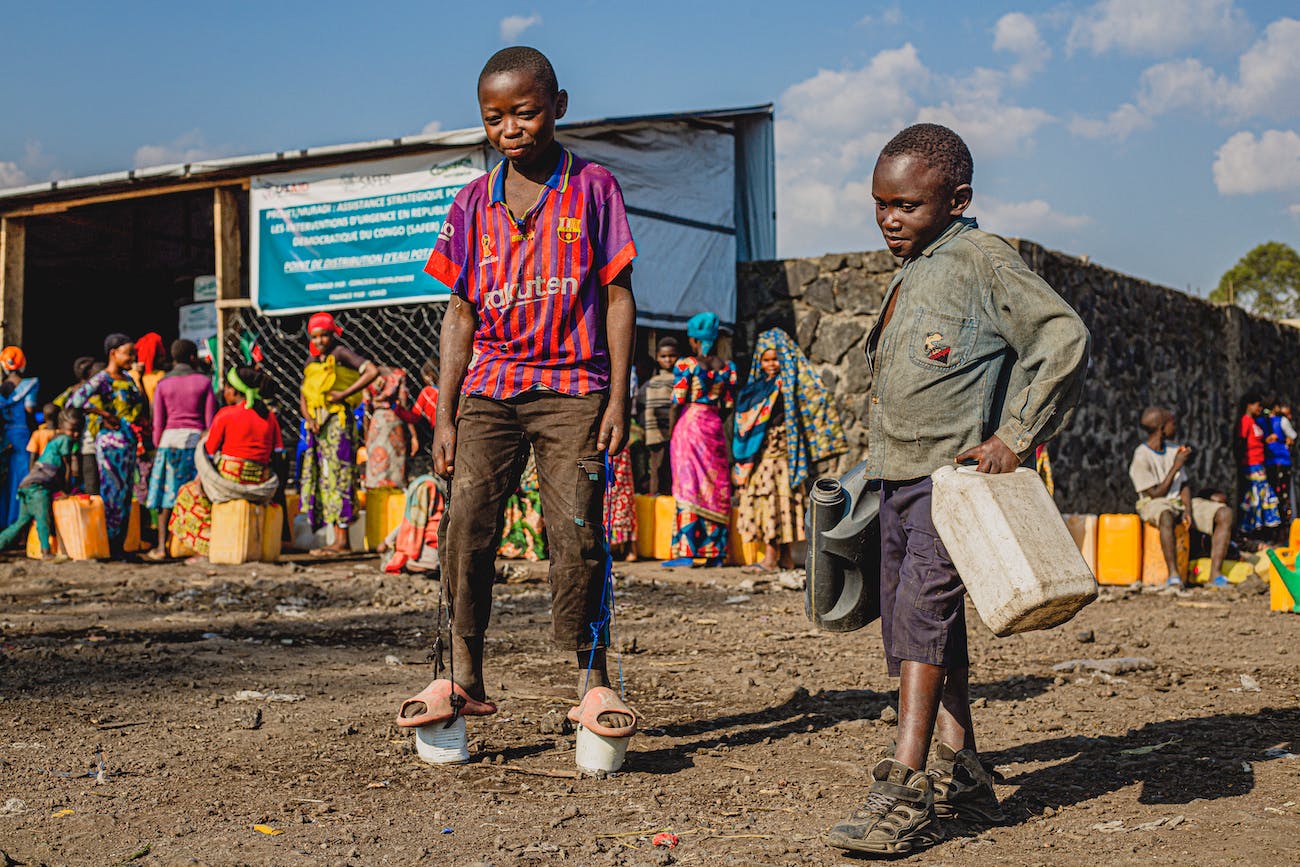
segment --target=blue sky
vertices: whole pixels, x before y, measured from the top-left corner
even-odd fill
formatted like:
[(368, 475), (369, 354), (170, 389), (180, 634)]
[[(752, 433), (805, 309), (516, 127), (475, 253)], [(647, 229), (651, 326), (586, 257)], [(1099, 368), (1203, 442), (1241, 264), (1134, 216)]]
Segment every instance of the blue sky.
[(882, 247), (870, 214), (869, 175), (878, 149), (899, 127), (922, 119), (947, 123), (967, 138), (976, 160), (974, 212), (989, 231), (1024, 237), (1163, 284), (1207, 292), (1234, 260), (1265, 239), (1300, 245), (1300, 16), (1296, 3), (1219, 0), (1110, 0), (1070, 3), (946, 3), (604, 2), (465, 4), (430, 2), (229, 2), (216, 6), (170, 3), (4, 3), (0, 48), (6, 67), (0, 135), (0, 187), (205, 157), (349, 142), (477, 124), (473, 80), (489, 53), (513, 41), (537, 46), (553, 59), (576, 119), (775, 102), (777, 106), (778, 242), (782, 256)]

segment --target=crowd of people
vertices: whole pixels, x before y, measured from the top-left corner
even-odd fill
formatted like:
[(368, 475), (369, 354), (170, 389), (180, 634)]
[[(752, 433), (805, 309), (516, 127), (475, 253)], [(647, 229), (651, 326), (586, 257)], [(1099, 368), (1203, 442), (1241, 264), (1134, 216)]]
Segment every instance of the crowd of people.
[[(134, 514), (140, 520), (150, 560), (208, 555), (213, 498), (286, 503), (286, 490), (296, 483), (303, 511), (313, 529), (323, 529), (328, 538), (312, 552), (324, 556), (348, 551), (347, 527), (356, 519), (358, 488), (405, 487), (408, 459), (418, 444), (417, 422), (433, 425), (436, 369), (430, 364), (423, 372), (429, 384), (410, 401), (405, 370), (372, 363), (339, 341), (341, 330), (329, 313), (319, 313), (309, 319), (301, 382), (289, 385), (299, 392), (303, 423), (299, 436), (287, 439), (267, 397), (278, 384), (250, 357), (217, 380), (193, 341), (177, 339), (164, 354), (161, 336), (151, 332), (136, 339), (118, 332), (105, 338), (102, 359), (78, 358), (73, 365), (74, 383), (38, 412), (39, 381), (23, 377), (27, 357), (20, 347), (7, 347), (0, 355), (6, 378), (0, 387), (6, 448), (0, 504), (7, 545), (34, 519), (44, 555), (53, 557), (49, 497), (33, 493), (97, 495), (102, 501), (110, 553), (119, 558), (139, 555), (128, 548), (127, 535)], [(358, 457), (367, 456), (364, 480), (357, 475)], [(66, 462), (70, 471), (50, 473), (41, 466), (61, 467)], [(295, 452), (286, 451), (285, 442), (298, 442)]]
[[(234, 483), (245, 498), (283, 502), (296, 487), (303, 516), (325, 537), (312, 552), (322, 557), (349, 551), (348, 527), (359, 518), (359, 492), (391, 487), (427, 501), (435, 519), (443, 512), (445, 486), (428, 475), (412, 476), (421, 444), (429, 441), (437, 413), (437, 367), (432, 361), (423, 369), (423, 389), (414, 392), (403, 369), (372, 361), (342, 341), (342, 329), (328, 312), (308, 319), (305, 361), (297, 391), (302, 423), (294, 450), (265, 394), (273, 384), (259, 364), (235, 365), (219, 383), (191, 340), (176, 340), (164, 354), (159, 334), (107, 336), (102, 360), (83, 356), (73, 364), (75, 382), (38, 413), (39, 380), (23, 377), (27, 358), (18, 346), (1, 352), (6, 440), (14, 446), (4, 466), (3, 527), (38, 519), (47, 548), (50, 540), (49, 508), (23, 507), (30, 475), (67, 421), (59, 411), (76, 410), (77, 429), (70, 453), (62, 441), (54, 465), (69, 459), (73, 470), (50, 491), (101, 496), (112, 555), (135, 556), (124, 547), (132, 510), (139, 509), (151, 561), (209, 554), (213, 487)], [(676, 336), (657, 340), (653, 374), (638, 388), (635, 365), (629, 370), (633, 413), (628, 447), (611, 456), (603, 519), (612, 552), (629, 560), (637, 559), (636, 495), (672, 495), (677, 503), (669, 568), (721, 564), (727, 556), (730, 529), (765, 554), (750, 570), (764, 573), (792, 567), (791, 546), (804, 539), (805, 488), (812, 463), (844, 453), (846, 441), (831, 396), (791, 336), (774, 328), (759, 335), (748, 381), (739, 389), (736, 366), (715, 353), (721, 323), (714, 313), (702, 313), (687, 323), (685, 354)], [(548, 556), (536, 463), (529, 452), (503, 513), (498, 554), (537, 560)], [(413, 568), (436, 568), (437, 520), (425, 520), (421, 546), (398, 563)], [(383, 547), (396, 552), (395, 534)]]

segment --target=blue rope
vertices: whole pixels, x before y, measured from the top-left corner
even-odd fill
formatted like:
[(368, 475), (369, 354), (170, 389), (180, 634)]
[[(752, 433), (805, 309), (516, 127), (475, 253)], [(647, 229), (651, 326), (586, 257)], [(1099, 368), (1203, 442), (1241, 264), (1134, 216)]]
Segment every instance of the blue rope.
[[(589, 681), (591, 671), (594, 664), (594, 657), (603, 632), (609, 646), (613, 646), (614, 626), (613, 572), (613, 558), (607, 529), (603, 518), (604, 502), (602, 498), (601, 536), (605, 555), (605, 575), (600, 619), (591, 624), (592, 643), (588, 664), (584, 678), (584, 692)], [(606, 495), (613, 485), (613, 472), (607, 450), (604, 456)], [(621, 652), (617, 652), (620, 697), (626, 698), (622, 665)]]

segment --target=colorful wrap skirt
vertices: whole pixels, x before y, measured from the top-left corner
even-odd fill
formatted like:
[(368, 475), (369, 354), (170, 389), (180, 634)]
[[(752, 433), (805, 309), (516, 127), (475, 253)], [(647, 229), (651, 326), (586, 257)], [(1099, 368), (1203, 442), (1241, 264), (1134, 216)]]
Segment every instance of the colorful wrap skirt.
[(307, 433), (301, 468), (300, 489), (302, 512), (307, 515), (314, 530), (326, 525), (347, 528), (356, 519), (355, 490), (356, 468), (355, 427), (348, 416), (333, 412), (325, 417), (317, 434)]
[[(187, 551), (206, 557), (210, 548), (212, 513), (212, 503), (205, 494), (200, 480), (196, 478), (181, 486), (175, 498), (168, 529), (178, 550)], [(225, 478), (242, 484), (255, 485), (265, 481), (273, 474), (270, 467), (256, 462), (230, 457), (222, 457), (216, 463), (217, 470)]]
[(758, 462), (746, 483), (740, 491), (736, 522), (738, 534), (748, 541), (776, 544), (794, 543), (805, 539), (804, 521), (805, 499), (802, 490), (791, 488), (786, 441), (786, 429), (784, 425), (772, 425), (768, 427)]
[(672, 433), (670, 451), (674, 496), (678, 504), (673, 539), (673, 556), (712, 559), (725, 558), (731, 494), (730, 471), (721, 415), (715, 407), (692, 402), (684, 408)]
[(610, 459), (610, 468), (612, 476), (612, 484), (607, 487), (605, 498), (604, 515), (608, 544), (612, 546), (624, 545), (635, 541), (637, 529), (636, 523), (634, 479), (630, 448), (624, 448), (622, 452)]
[(1244, 490), (1239, 512), (1239, 526), (1242, 533), (1248, 535), (1262, 530), (1279, 527), (1281, 523), (1277, 496), (1269, 484), (1265, 467), (1261, 465), (1246, 466), (1244, 473)]

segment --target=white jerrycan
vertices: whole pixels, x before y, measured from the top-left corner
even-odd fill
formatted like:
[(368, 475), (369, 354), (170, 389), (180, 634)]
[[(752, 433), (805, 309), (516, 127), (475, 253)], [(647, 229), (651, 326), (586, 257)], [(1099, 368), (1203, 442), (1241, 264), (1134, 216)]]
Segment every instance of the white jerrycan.
[(1097, 583), (1037, 473), (1024, 467), (1007, 474), (986, 474), (969, 467), (944, 467), (933, 473), (932, 520), (982, 620), (996, 636), (1054, 627), (1066, 622), (1097, 597)]

